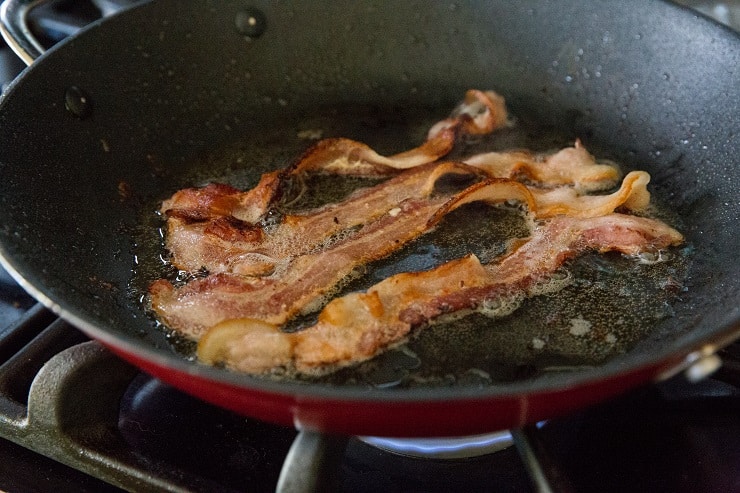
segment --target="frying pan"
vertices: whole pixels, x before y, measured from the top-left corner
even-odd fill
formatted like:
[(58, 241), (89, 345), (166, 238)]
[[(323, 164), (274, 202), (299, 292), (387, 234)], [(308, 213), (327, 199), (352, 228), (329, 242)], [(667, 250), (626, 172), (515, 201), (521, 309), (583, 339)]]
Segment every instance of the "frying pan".
[[(245, 415), (311, 430), (377, 436), (437, 436), (464, 435), (520, 426), (602, 400), (641, 384), (665, 378), (715, 352), (740, 334), (740, 268), (738, 136), (740, 43), (737, 34), (676, 5), (658, 1), (382, 2), (295, 1), (287, 5), (258, 0), (200, 1), (162, 0), (139, 5), (92, 25), (44, 53), (12, 83), (0, 102), (0, 254), (15, 278), (41, 302), (128, 361), (183, 390)], [(384, 131), (378, 120), (397, 128), (420, 107), (443, 118), (468, 88), (494, 89), (504, 95), (513, 114), (527, 115), (543, 129), (582, 139), (594, 154), (651, 172), (653, 194), (671, 207), (694, 253), (680, 293), (667, 316), (630, 349), (600, 365), (571, 372), (551, 372), (493, 385), (454, 385), (385, 389), (364, 386), (267, 380), (205, 366), (184, 357), (147, 315), (132, 290), (132, 277), (139, 267), (144, 212), (179, 188), (231, 177), (240, 184), (253, 184), (261, 172), (286, 164), (308, 146), (295, 138), (295, 130), (319, 113), (352, 129), (368, 127), (364, 135), (348, 135), (378, 146), (382, 154), (403, 150), (419, 134), (411, 130)], [(375, 120), (354, 119), (343, 107), (370, 108)]]

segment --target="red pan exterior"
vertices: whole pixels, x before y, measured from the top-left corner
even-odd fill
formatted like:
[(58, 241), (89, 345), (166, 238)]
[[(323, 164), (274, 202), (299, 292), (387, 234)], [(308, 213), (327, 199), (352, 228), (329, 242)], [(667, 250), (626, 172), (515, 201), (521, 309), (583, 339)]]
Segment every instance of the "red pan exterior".
[(110, 345), (112, 352), (163, 381), (211, 403), (247, 416), (299, 429), (348, 435), (394, 437), (465, 436), (518, 427), (550, 418), (602, 401), (631, 389), (678, 365), (682, 359), (677, 357), (625, 372), (609, 378), (583, 383), (557, 390), (545, 389), (492, 397), (445, 400), (431, 398), (397, 402), (380, 399), (364, 400), (332, 399), (310, 394), (295, 395), (261, 391), (212, 380), (159, 365), (152, 360)]

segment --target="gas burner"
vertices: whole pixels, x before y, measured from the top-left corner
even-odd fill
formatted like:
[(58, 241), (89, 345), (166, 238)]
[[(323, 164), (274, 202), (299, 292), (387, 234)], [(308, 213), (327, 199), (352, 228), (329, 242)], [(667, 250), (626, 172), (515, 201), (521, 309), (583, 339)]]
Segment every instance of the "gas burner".
[(476, 457), (504, 450), (514, 444), (512, 434), (508, 431), (495, 432), (471, 436), (460, 437), (422, 438), (411, 439), (372, 437), (359, 437), (364, 442), (385, 451), (411, 457), (437, 459), (456, 459)]

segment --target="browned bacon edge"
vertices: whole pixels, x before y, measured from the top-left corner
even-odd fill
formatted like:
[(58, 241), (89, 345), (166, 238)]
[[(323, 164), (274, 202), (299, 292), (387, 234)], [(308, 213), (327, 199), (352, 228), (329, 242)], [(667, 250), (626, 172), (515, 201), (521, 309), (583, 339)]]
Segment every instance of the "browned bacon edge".
[(681, 234), (657, 220), (619, 214), (586, 219), (558, 216), (536, 226), (530, 239), (513, 250), (502, 260), (494, 264), (482, 265), (475, 256), (469, 255), (425, 272), (399, 274), (385, 279), (364, 293), (353, 293), (333, 300), (321, 311), (317, 325), (296, 333), (282, 333), (278, 326), (249, 318), (228, 320), (211, 328), (199, 342), (198, 357), (206, 363), (221, 363), (236, 370), (251, 373), (263, 373), (285, 368), (302, 373), (321, 373), (366, 360), (388, 347), (403, 342), (413, 329), (422, 327), (439, 316), (467, 309), (476, 309), (493, 301), (534, 294), (535, 287), (562, 265), (564, 261), (589, 250), (602, 252), (617, 251), (630, 254), (665, 248), (682, 242)]

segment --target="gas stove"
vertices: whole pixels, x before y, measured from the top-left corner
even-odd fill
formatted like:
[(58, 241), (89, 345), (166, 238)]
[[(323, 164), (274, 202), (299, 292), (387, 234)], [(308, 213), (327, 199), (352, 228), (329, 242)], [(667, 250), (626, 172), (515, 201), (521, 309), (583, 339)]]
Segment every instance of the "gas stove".
[[(76, 491), (81, 492), (153, 491), (200, 492), (282, 491), (569, 492), (654, 491), (722, 493), (740, 490), (740, 342), (722, 351), (723, 367), (708, 378), (692, 383), (683, 374), (574, 413), (524, 428), (474, 438), (470, 441), (431, 441), (394, 443), (365, 437), (335, 437), (317, 441), (313, 435), (240, 416), (192, 398), (126, 364), (30, 298), (5, 272), (0, 272), (0, 490), (18, 492)], [(70, 2), (62, 0), (35, 14), (34, 28), (47, 46), (57, 42), (91, 20), (120, 8), (126, 1)], [(738, 19), (736, 3), (702, 3), (696, 7), (730, 25)], [(6, 47), (0, 49), (0, 82), (8, 83), (23, 68)], [(315, 457), (310, 455), (311, 447), (326, 447)]]

